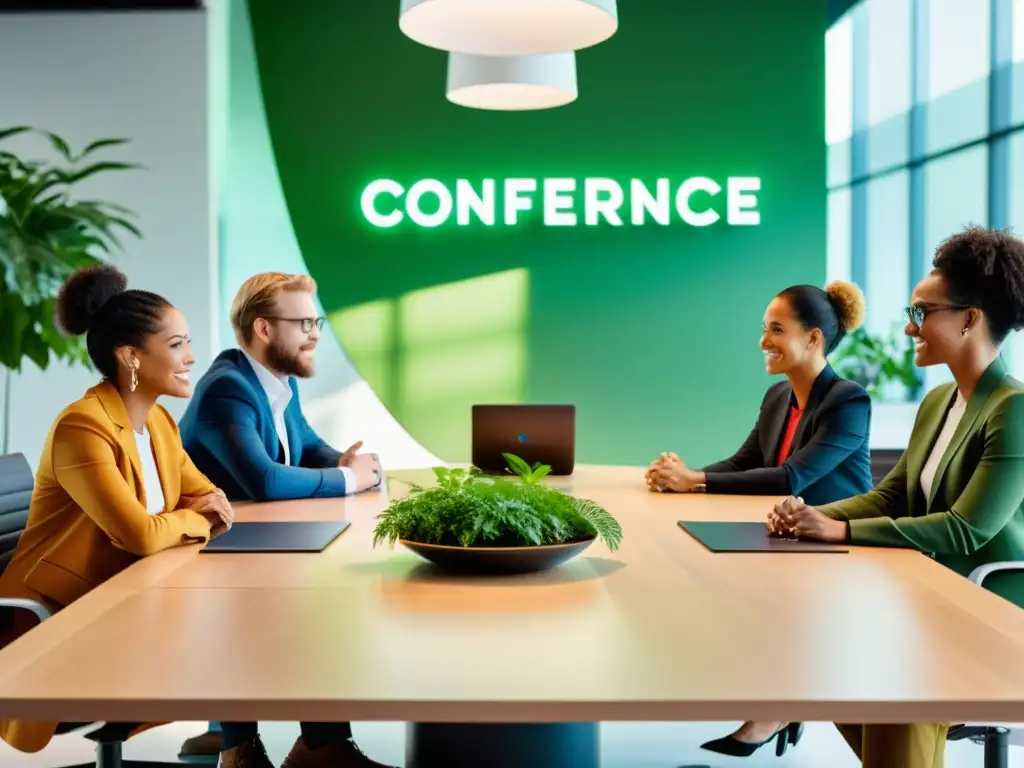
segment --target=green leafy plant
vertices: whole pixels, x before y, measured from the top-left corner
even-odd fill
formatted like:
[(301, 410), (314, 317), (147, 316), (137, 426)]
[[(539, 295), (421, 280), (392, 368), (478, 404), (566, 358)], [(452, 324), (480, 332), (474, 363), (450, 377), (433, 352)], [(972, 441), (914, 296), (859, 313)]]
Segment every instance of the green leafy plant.
[[(74, 364), (90, 365), (83, 340), (64, 336), (57, 327), (54, 314), (57, 290), (65, 278), (78, 268), (100, 262), (112, 249), (122, 247), (116, 232), (120, 229), (141, 238), (139, 230), (128, 220), (131, 210), (110, 202), (74, 198), (74, 185), (99, 174), (141, 167), (133, 163), (91, 160), (96, 152), (124, 144), (127, 139), (105, 138), (94, 141), (77, 153), (58, 135), (25, 126), (0, 129), (0, 142), (21, 134), (37, 134), (60, 156), (58, 163), (27, 159), (0, 148), (0, 366), (5, 369), (10, 392), (10, 371), (20, 371), (25, 358), (46, 370), (52, 357)], [(6, 430), (1, 451), (6, 451)]]
[(12, 152), (0, 150), (0, 267), (3, 279), (0, 283), (0, 328), (0, 365), (17, 371), (26, 357), (45, 370), (52, 351), (58, 359), (89, 365), (82, 342), (59, 334), (54, 317), (56, 291), (65, 278), (76, 269), (98, 262), (114, 248), (122, 247), (115, 230), (121, 229), (141, 237), (139, 230), (126, 218), (132, 212), (117, 204), (95, 200), (73, 200), (73, 185), (103, 172), (136, 168), (138, 164), (106, 161), (85, 163), (98, 150), (126, 143), (126, 139), (99, 139), (75, 154), (65, 140), (54, 134), (24, 126), (0, 130), (0, 141), (29, 131), (45, 137), (63, 160), (63, 166), (22, 158)]
[(549, 465), (536, 464), (531, 467), (517, 455), (503, 454), (514, 477), (489, 477), (476, 468), (462, 469), (434, 468), (437, 486), (426, 488), (410, 483), (410, 495), (395, 501), (380, 515), (374, 533), (374, 546), (386, 541), (392, 546), (399, 540), (463, 547), (525, 547), (568, 543), (598, 537), (614, 552), (623, 538), (620, 525), (607, 510), (593, 501), (564, 494), (542, 483), (551, 470)]
[(921, 386), (917, 367), (914, 362), (915, 353), (913, 340), (900, 331), (895, 331), (886, 336), (870, 334), (862, 327), (848, 335), (839, 346), (833, 358), (834, 369), (843, 377), (861, 384), (873, 398), (882, 398), (893, 382), (901, 386), (906, 397), (914, 400)]

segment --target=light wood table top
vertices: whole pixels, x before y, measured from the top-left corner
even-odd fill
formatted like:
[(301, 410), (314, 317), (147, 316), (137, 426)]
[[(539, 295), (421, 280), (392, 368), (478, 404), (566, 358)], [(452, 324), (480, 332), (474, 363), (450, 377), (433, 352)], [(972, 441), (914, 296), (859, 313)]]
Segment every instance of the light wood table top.
[(624, 527), (623, 545), (615, 554), (596, 542), (581, 557), (544, 574), (495, 578), (456, 578), (439, 575), (405, 548), (371, 547), (374, 517), (403, 486), (392, 480), (390, 491), (352, 498), (239, 506), (239, 520), (351, 520), (351, 527), (322, 554), (200, 554), (198, 546), (171, 550), (140, 562), (0, 652), (0, 716), (73, 720), (404, 720), (430, 722), (512, 722), (642, 720), (1024, 721), (1024, 612), (913, 551), (852, 548), (849, 554), (713, 554), (677, 527), (676, 520), (764, 520), (773, 498), (647, 493), (640, 468), (581, 467), (572, 478), (555, 480), (556, 486), (606, 505)]

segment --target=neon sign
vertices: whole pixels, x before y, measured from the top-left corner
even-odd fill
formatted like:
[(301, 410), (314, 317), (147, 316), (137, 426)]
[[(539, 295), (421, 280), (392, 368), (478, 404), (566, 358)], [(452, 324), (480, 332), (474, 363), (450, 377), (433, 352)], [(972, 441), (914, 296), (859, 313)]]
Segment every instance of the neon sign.
[[(361, 213), (368, 223), (378, 228), (393, 228), (406, 220), (423, 228), (439, 227), (453, 217), (458, 226), (468, 226), (474, 219), (485, 226), (495, 226), (499, 216), (506, 227), (520, 224), (520, 214), (538, 208), (542, 212), (544, 225), (552, 227), (595, 226), (602, 222), (614, 226), (642, 226), (650, 222), (665, 226), (670, 224), (674, 215), (685, 224), (697, 227), (709, 226), (723, 219), (730, 226), (751, 226), (760, 224), (757, 193), (761, 187), (760, 177), (727, 177), (725, 186), (708, 177), (686, 178), (673, 189), (669, 178), (657, 178), (653, 191), (640, 179), (632, 179), (626, 186), (610, 178), (586, 177), (580, 185), (576, 178), (508, 178), (501, 181), (502, 197), (500, 206), (497, 199), (498, 180), (487, 178), (476, 185), (465, 179), (457, 179), (453, 190), (437, 179), (419, 179), (407, 189), (394, 179), (375, 179), (364, 188), (360, 200)], [(724, 215), (712, 205), (724, 202)], [(582, 196), (582, 213), (576, 210)], [(724, 191), (724, 201), (716, 200)]]

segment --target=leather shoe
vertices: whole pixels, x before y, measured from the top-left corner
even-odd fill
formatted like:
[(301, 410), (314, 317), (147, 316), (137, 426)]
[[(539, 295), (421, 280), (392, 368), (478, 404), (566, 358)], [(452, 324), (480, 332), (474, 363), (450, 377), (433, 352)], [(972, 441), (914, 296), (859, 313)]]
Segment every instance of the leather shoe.
[(188, 739), (182, 745), (178, 757), (184, 759), (195, 757), (205, 757), (216, 758), (223, 749), (223, 740), (222, 733), (215, 731), (208, 731), (204, 733)]
[(259, 737), (258, 736), (250, 742), (244, 743), (221, 752), (217, 764), (218, 768), (274, 768)]
[(364, 754), (352, 739), (328, 745), (314, 750), (307, 747), (300, 736), (282, 764), (282, 768), (394, 768), (374, 761)]

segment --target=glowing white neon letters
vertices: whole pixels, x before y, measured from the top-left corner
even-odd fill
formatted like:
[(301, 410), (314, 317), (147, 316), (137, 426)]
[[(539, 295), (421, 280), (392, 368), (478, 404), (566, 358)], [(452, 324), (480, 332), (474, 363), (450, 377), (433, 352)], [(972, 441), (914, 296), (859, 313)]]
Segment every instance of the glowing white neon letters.
[[(724, 216), (715, 209), (716, 198), (723, 193), (723, 186), (711, 178), (699, 176), (685, 179), (673, 189), (669, 178), (657, 178), (653, 191), (641, 180), (632, 178), (626, 188), (614, 179), (600, 177), (574, 178), (508, 178), (501, 182), (502, 198), (499, 206), (497, 180), (488, 178), (475, 185), (466, 179), (457, 179), (454, 191), (437, 179), (418, 180), (408, 188), (393, 179), (378, 179), (369, 183), (362, 192), (360, 203), (362, 213), (367, 222), (378, 228), (393, 228), (405, 220), (424, 228), (438, 227), (454, 216), (458, 226), (468, 226), (474, 221), (486, 226), (521, 224), (521, 214), (537, 209), (541, 212), (544, 225), (550, 227), (595, 226), (601, 223), (619, 227), (624, 225), (641, 226), (651, 222), (666, 226), (671, 223), (673, 211), (684, 224), (697, 227), (709, 226), (723, 219), (731, 226), (751, 226), (760, 224), (757, 193), (761, 188), (760, 177), (727, 177), (724, 190)], [(582, 212), (575, 208), (581, 202)]]

